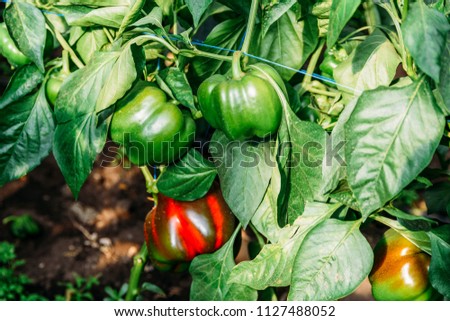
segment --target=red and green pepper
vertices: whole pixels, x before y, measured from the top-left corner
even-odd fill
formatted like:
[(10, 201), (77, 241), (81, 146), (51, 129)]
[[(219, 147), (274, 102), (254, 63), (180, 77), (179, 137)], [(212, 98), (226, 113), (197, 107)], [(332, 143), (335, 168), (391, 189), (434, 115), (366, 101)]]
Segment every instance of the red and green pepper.
[(193, 201), (178, 201), (158, 193), (158, 204), (148, 213), (144, 226), (144, 233), (150, 258), (155, 267), (161, 270), (173, 270), (180, 271), (186, 269), (193, 258), (201, 254), (214, 252), (222, 246), (231, 236), (235, 227), (235, 221), (234, 216), (225, 201), (218, 186), (214, 185), (210, 191), (203, 198)]

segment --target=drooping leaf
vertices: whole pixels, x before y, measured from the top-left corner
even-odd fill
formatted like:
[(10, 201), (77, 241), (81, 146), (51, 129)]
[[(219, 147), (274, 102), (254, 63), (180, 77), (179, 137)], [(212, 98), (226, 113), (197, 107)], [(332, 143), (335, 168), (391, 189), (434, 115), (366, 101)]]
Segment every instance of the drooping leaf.
[[(204, 42), (205, 45), (221, 48), (225, 48), (233, 50), (238, 48), (245, 28), (244, 22), (242, 18), (235, 18), (233, 19), (226, 20), (216, 25), (208, 35)], [(195, 57), (192, 62), (192, 68), (196, 75), (202, 79), (204, 79), (216, 73), (225, 73), (231, 66), (231, 64), (219, 60), (202, 57)], [(216, 54), (227, 55), (231, 55), (230, 51), (208, 47), (199, 46), (200, 49)]]
[(229, 282), (247, 285), (258, 290), (262, 290), (271, 286), (277, 287), (289, 285), (294, 262), (297, 253), (306, 235), (315, 227), (329, 218), (340, 205), (338, 204), (312, 203), (307, 203), (305, 210), (302, 216), (298, 217), (294, 224), (286, 226), (278, 231), (278, 238), (276, 242), (271, 244), (266, 244), (256, 258), (250, 261), (246, 261), (242, 262), (232, 269)]
[(263, 1), (262, 24), (262, 36), (264, 37), (268, 30), (271, 25), (275, 22), (293, 6), (298, 1), (294, 0), (281, 0), (275, 3), (271, 1)]
[(244, 142), (234, 141), (230, 141), (221, 131), (217, 130), (214, 134), (211, 140), (209, 149), (217, 168), (221, 184), (223, 195), (228, 205), (245, 228), (256, 211), (264, 196), (272, 174), (272, 167), (276, 165), (273, 157), (273, 153), (270, 142), (258, 142), (248, 141)]
[(433, 226), (437, 225), (437, 222), (433, 220), (423, 216), (419, 216), (403, 212), (403, 211), (394, 207), (387, 207), (383, 209), (391, 215), (397, 218), (400, 224), (401, 224), (407, 228), (412, 231), (429, 231)]
[(388, 86), (392, 81), (396, 73), (397, 66), (400, 62), (400, 58), (391, 42), (387, 38), (381, 31), (376, 30), (363, 42), (357, 47), (347, 59), (336, 67), (333, 74), (339, 89), (357, 95), (365, 90), (374, 89), (380, 86)]
[(103, 26), (115, 28), (120, 28), (124, 19), (128, 12), (128, 7), (117, 6), (119, 7), (104, 7), (93, 10), (89, 12), (80, 18), (75, 20), (71, 22), (71, 25), (78, 26), (86, 27), (93, 26)]
[(429, 278), (433, 287), (446, 297), (450, 297), (450, 283), (448, 282), (449, 276), (448, 268), (450, 264), (450, 225), (447, 224), (433, 230), (429, 234), (431, 242), (431, 246), (432, 254), (429, 271)]
[(450, 63), (450, 31), (447, 34), (445, 45), (443, 52), (441, 56), (441, 66), (439, 86), (439, 91), (441, 95), (449, 113), (450, 113), (450, 90), (448, 90), (448, 85), (450, 82), (450, 67), (449, 69)]
[(117, 33), (116, 37), (120, 36), (124, 32), (126, 28), (133, 24), (135, 22), (136, 22), (140, 15), (142, 9), (145, 4), (146, 0), (133, 0), (133, 5), (129, 8), (127, 13), (122, 21), (121, 25), (118, 32)]
[(134, 46), (127, 46), (120, 52), (117, 60), (113, 66), (111, 72), (106, 80), (97, 100), (96, 111), (100, 112), (116, 103), (116, 101), (123, 97), (127, 91), (131, 88), (138, 75), (137, 70), (142, 70), (145, 63), (145, 58), (141, 47)]
[(14, 1), (5, 9), (4, 16), (8, 31), (22, 53), (31, 59), (37, 66), (41, 72), (44, 72), (44, 63), (43, 56), (46, 39), (45, 19), (42, 13), (39, 9), (32, 5), (24, 2)]
[(233, 245), (237, 233), (239, 229), (237, 230), (227, 243), (226, 243), (217, 251), (211, 254), (205, 254), (195, 257), (191, 264), (189, 271), (193, 279), (190, 292), (190, 299), (194, 301), (214, 301), (237, 300), (247, 301), (252, 300), (256, 300), (257, 296), (257, 291), (247, 286), (239, 284), (233, 284), (228, 282), (230, 275), (232, 269), (235, 265), (233, 254)]
[(58, 4), (63, 5), (80, 5), (96, 7), (100, 7), (119, 6), (127, 6), (131, 5), (134, 0), (58, 0)]
[(48, 155), (52, 148), (53, 136), (55, 126), (52, 112), (45, 95), (45, 86), (42, 86), (40, 90), (32, 95), (26, 96), (8, 105), (0, 110), (0, 186), (12, 180), (22, 177), (41, 163), (42, 159)]
[(333, 0), (332, 3), (330, 12), (328, 33), (327, 36), (327, 47), (331, 49), (339, 38), (341, 32), (347, 23), (353, 15), (360, 4), (362, 0)]
[[(345, 126), (345, 134), (347, 142), (345, 149), (345, 153), (347, 164), (348, 182), (361, 207), (364, 217), (382, 206), (396, 195), (417, 176), (429, 163), (438, 145), (443, 132), (445, 119), (437, 105), (426, 81), (423, 79), (403, 88), (382, 88), (365, 92), (361, 95), (353, 112)], [(426, 131), (416, 130), (419, 128), (427, 128)]]
[(438, 213), (446, 213), (450, 216), (450, 182), (442, 182), (436, 184), (432, 187), (426, 190), (424, 196), (428, 211), (429, 214)]
[(203, 197), (209, 190), (217, 174), (217, 171), (213, 163), (204, 158), (198, 151), (191, 149), (180, 161), (169, 166), (159, 179), (157, 185), (160, 192), (172, 198), (182, 201), (192, 201)]
[(209, 5), (214, 1), (212, 0), (185, 0), (187, 6), (193, 17), (194, 25), (195, 26), (197, 26), (202, 16), (207, 9)]
[(441, 66), (441, 57), (446, 46), (446, 37), (450, 29), (450, 25), (445, 15), (437, 10), (430, 8), (422, 1), (418, 1), (410, 4), (407, 17), (402, 25), (402, 30), (405, 44), (414, 60), (421, 70), (431, 77), (437, 84), (439, 81), (441, 68), (447, 68), (448, 73), (448, 66)]
[(28, 64), (20, 68), (15, 72), (3, 94), (0, 98), (0, 110), (12, 103), (29, 94), (44, 80), (44, 76), (37, 67), (38, 66), (32, 64)]
[(288, 300), (335, 300), (343, 297), (353, 292), (368, 275), (373, 265), (373, 251), (369, 244), (359, 230), (360, 221), (346, 222), (333, 219), (329, 219), (319, 225), (306, 236), (294, 261), (291, 283)]
[(279, 19), (271, 25), (264, 37), (260, 35), (258, 41), (251, 48), (252, 52), (256, 50), (256, 54), (261, 57), (276, 63), (295, 69), (291, 70), (274, 65), (273, 66), (285, 80), (289, 80), (295, 74), (295, 70), (300, 68), (314, 50), (317, 45), (318, 39), (318, 29), (315, 16), (309, 16), (304, 20), (297, 22), (295, 13), (289, 10)]
[(182, 105), (189, 108), (195, 112), (197, 110), (194, 102), (194, 98), (191, 87), (189, 83), (185, 73), (180, 70), (181, 69), (174, 67), (170, 67), (172, 68), (167, 68), (158, 73), (158, 80), (164, 82), (171, 91), (175, 99), (179, 101)]
[(345, 143), (346, 142), (344, 126), (350, 117), (356, 105), (356, 100), (353, 100), (349, 103), (348, 103), (340, 115), (336, 124), (330, 136), (327, 136), (326, 151), (322, 166), (322, 177), (323, 177), (321, 193), (324, 194), (333, 190), (337, 187), (340, 181), (346, 177)]
[(431, 246), (430, 237), (426, 231), (412, 231), (397, 221), (378, 214), (373, 215), (376, 220), (393, 229), (411, 242), (418, 247), (423, 251), (431, 255)]
[(118, 52), (98, 52), (85, 68), (78, 70), (70, 75), (63, 84), (58, 96), (55, 107), (55, 113), (57, 124), (55, 133), (53, 153), (68, 185), (76, 198), (81, 188), (92, 169), (94, 160), (103, 147), (106, 139), (107, 129), (106, 123), (98, 121), (98, 116), (96, 110), (97, 99), (119, 56)]
[(162, 23), (163, 15), (162, 11), (160, 7), (156, 7), (152, 9), (152, 10), (148, 15), (140, 19), (131, 25), (134, 26), (142, 26), (150, 24), (158, 27), (163, 28)]

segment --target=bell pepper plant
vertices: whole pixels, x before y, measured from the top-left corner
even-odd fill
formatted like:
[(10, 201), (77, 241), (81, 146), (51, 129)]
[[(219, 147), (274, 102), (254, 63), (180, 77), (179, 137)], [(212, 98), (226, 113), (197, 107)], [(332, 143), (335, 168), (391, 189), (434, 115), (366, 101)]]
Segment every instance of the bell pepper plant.
[[(147, 264), (166, 277), (181, 270), (191, 275), (190, 294), (191, 300), (255, 300), (262, 298), (297, 300), (337, 300), (352, 294), (368, 276), (375, 300), (421, 300), (450, 299), (450, 282), (447, 269), (450, 264), (449, 184), (450, 112), (450, 31), (448, 1), (362, 1), (358, 0), (264, 1), (185, 0), (169, 1), (140, 0), (14, 1), (6, 2), (0, 18), (0, 50), (2, 71), (11, 67), (12, 76), (0, 99), (0, 186), (24, 177), (52, 153), (75, 199), (84, 197), (80, 193), (94, 166), (117, 150), (113, 164), (138, 165), (146, 182), (137, 178), (135, 184), (149, 193), (145, 211), (150, 214), (135, 221), (146, 241), (133, 261), (126, 300), (139, 298)], [(386, 228), (390, 228), (374, 251), (368, 241)], [(242, 235), (247, 235), (238, 262), (235, 255)], [(252, 244), (251, 256), (242, 258), (247, 243)], [(44, 50), (49, 39), (53, 41), (51, 52)]]

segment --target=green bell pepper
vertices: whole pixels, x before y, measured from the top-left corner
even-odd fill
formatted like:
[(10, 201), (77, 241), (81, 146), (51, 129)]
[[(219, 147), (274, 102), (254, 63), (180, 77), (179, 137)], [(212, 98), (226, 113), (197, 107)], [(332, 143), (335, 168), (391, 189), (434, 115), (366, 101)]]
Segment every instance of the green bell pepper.
[(243, 73), (240, 68), (240, 62), (234, 58), (232, 69), (234, 75), (231, 79), (227, 76), (216, 74), (205, 80), (200, 86), (197, 93), (200, 109), (204, 117), (212, 127), (222, 130), (230, 140), (244, 140), (257, 136), (262, 138), (275, 133), (280, 125), (282, 114), (282, 104), (276, 91), (267, 79), (267, 75), (273, 79), (282, 90), (286, 92), (284, 84), (281, 78), (273, 68), (267, 65), (259, 63), (249, 67), (250, 71)]
[(189, 112), (182, 111), (172, 102), (168, 102), (166, 95), (161, 89), (148, 82), (139, 81), (126, 96), (117, 103), (117, 107), (112, 119), (110, 129), (112, 140), (124, 146), (125, 152), (131, 162), (139, 166), (147, 165), (166, 164), (174, 161), (187, 152), (189, 146), (194, 140), (196, 125)]

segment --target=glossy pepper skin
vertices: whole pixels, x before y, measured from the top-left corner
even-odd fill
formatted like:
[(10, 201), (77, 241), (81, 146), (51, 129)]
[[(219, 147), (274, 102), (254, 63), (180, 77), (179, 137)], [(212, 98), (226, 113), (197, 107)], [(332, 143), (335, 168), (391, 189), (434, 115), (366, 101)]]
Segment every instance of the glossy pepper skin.
[(4, 56), (12, 66), (16, 67), (20, 66), (25, 65), (32, 61), (20, 51), (17, 47), (10, 35), (8, 31), (5, 22), (0, 23), (0, 54)]
[(369, 277), (372, 287), (372, 294), (376, 300), (387, 301), (411, 301), (415, 300), (420, 301), (437, 299), (439, 295), (432, 287), (428, 278), (428, 271), (431, 258), (430, 256), (394, 230), (389, 229), (376, 246), (374, 250), (374, 265)]
[(194, 121), (188, 112), (183, 112), (173, 103), (168, 101), (165, 93), (154, 85), (148, 82), (141, 81), (121, 100), (117, 103), (117, 107), (111, 122), (110, 128), (112, 140), (124, 146), (126, 154), (131, 162), (138, 166), (170, 163), (186, 153), (189, 146), (194, 140), (196, 126)]
[[(198, 90), (198, 101), (203, 115), (213, 128), (222, 130), (229, 139), (234, 140), (243, 140), (251, 138), (255, 136), (262, 138), (275, 133), (278, 129), (282, 115), (282, 104), (275, 90), (269, 82), (264, 74), (250, 66), (250, 71), (245, 74), (241, 73), (240, 69), (236, 70), (233, 61), (233, 78), (217, 74), (212, 76), (204, 81), (200, 86)], [(254, 65), (261, 69), (266, 73), (285, 91), (284, 83), (276, 71), (272, 67), (259, 63)]]
[(166, 271), (170, 270), (181, 271), (187, 269), (191, 260), (198, 255), (213, 252), (220, 248), (231, 236), (235, 227), (235, 221), (234, 216), (222, 196), (219, 188), (216, 184), (203, 198), (193, 201), (178, 201), (158, 193), (158, 205), (152, 209), (147, 216), (144, 225), (144, 233), (150, 258), (153, 264), (157, 269)]
[(62, 72), (57, 73), (51, 74), (46, 83), (46, 96), (51, 105), (54, 106), (57, 98), (57, 96), (64, 81), (68, 76), (69, 75)]

